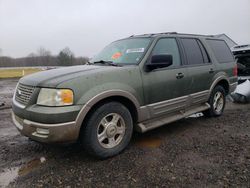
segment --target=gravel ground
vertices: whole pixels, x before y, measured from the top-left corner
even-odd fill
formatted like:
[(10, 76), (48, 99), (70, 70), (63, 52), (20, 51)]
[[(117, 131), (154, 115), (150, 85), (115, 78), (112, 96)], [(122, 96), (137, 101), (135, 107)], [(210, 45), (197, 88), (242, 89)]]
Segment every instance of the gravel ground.
[[(157, 129), (144, 134), (134, 134), (132, 141), (128, 148), (121, 154), (115, 157), (101, 161), (92, 158), (84, 153), (86, 152), (78, 144), (68, 145), (42, 145), (32, 141), (25, 137), (20, 135), (14, 126), (11, 120), (11, 115), (10, 102), (17, 80), (13, 79), (11, 80), (0, 80), (0, 187), (94, 187), (182, 187), (250, 187), (250, 104), (246, 105), (233, 104), (228, 102), (224, 115), (218, 118), (206, 118), (202, 116), (193, 116)], [(1, 102), (4, 103), (1, 107)]]

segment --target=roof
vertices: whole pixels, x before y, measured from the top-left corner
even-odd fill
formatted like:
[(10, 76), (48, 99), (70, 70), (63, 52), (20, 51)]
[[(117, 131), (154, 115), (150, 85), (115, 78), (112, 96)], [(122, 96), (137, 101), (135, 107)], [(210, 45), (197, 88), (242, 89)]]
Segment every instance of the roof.
[(238, 44), (225, 34), (211, 35), (192, 34), (181, 33), (173, 32), (164, 32), (162, 33), (153, 33), (138, 35), (133, 35), (129, 37), (153, 37), (169, 35), (173, 35), (188, 36), (202, 37), (211, 38), (215, 38), (224, 40), (228, 45), (230, 48), (237, 45)]
[(208, 35), (192, 34), (181, 33), (173, 32), (163, 32), (161, 33), (150, 33), (138, 35), (132, 35), (129, 37), (153, 37), (165, 35), (180, 35), (184, 36), (182, 35), (191, 36), (195, 36), (210, 37), (214, 37), (214, 35)]

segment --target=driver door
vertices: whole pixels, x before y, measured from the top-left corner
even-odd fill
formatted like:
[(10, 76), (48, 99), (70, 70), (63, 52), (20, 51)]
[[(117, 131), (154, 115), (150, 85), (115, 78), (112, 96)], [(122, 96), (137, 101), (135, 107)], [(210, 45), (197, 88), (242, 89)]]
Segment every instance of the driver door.
[[(146, 106), (149, 107), (151, 118), (171, 113), (178, 111), (184, 110), (187, 102), (188, 94), (188, 87), (187, 89), (188, 81), (188, 77), (186, 68), (182, 67), (181, 62), (181, 58), (177, 42), (175, 38), (160, 38), (157, 42), (152, 52), (150, 57), (154, 55), (160, 55), (165, 54), (172, 55), (173, 59), (173, 64), (168, 67), (155, 69), (149, 72), (143, 72), (142, 76)], [(148, 63), (149, 63), (151, 58)]]

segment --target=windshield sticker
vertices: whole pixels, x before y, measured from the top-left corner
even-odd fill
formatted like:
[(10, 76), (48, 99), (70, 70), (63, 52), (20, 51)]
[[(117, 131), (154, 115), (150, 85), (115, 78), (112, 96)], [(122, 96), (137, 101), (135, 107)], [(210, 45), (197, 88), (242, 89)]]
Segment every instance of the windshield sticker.
[(140, 53), (144, 52), (144, 48), (134, 48), (132, 49), (128, 49), (127, 48), (126, 53)]
[(120, 52), (115, 52), (117, 53), (113, 54), (111, 58), (113, 59), (117, 59), (121, 57), (122, 55), (122, 53)]

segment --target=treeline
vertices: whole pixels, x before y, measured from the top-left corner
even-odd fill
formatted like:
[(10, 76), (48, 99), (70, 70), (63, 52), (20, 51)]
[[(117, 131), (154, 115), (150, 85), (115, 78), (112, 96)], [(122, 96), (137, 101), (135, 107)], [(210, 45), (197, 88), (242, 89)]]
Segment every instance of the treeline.
[(51, 55), (50, 51), (47, 50), (41, 47), (37, 51), (37, 53), (32, 53), (27, 56), (28, 57), (17, 58), (13, 58), (5, 56), (0, 56), (0, 67), (24, 67), (43, 66), (65, 66), (82, 65), (88, 62), (88, 57), (75, 57), (68, 47), (67, 47), (60, 51), (58, 55)]

